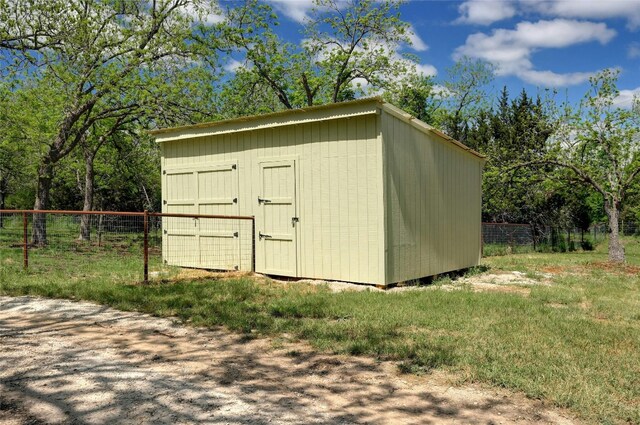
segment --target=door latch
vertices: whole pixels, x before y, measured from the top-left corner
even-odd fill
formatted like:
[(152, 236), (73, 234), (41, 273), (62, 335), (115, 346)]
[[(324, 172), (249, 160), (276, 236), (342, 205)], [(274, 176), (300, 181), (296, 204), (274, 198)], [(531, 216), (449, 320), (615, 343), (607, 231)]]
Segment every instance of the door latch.
[(292, 227), (295, 227), (295, 224), (299, 222), (299, 217), (292, 217), (291, 221), (292, 223)]

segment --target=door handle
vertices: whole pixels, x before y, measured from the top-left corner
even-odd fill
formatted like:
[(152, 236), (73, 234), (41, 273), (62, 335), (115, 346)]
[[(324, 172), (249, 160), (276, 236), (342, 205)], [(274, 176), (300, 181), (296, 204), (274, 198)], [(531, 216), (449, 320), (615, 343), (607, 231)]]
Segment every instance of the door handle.
[(268, 238), (272, 238), (272, 236), (270, 235), (264, 234), (260, 232), (259, 233), (259, 239)]
[(292, 227), (295, 227), (295, 224), (299, 222), (299, 217), (292, 217), (291, 221), (292, 223)]

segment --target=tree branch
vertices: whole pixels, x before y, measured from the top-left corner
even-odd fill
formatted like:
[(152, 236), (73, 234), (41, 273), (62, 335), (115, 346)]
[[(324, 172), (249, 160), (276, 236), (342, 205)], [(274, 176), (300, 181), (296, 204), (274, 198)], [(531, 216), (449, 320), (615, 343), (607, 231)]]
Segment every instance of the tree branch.
[(582, 181), (586, 183), (591, 185), (597, 191), (606, 199), (609, 195), (602, 187), (585, 172), (576, 166), (575, 165), (555, 160), (536, 160), (522, 163), (509, 167), (505, 170), (510, 171), (535, 165), (554, 165), (568, 169), (572, 171), (579, 176)]

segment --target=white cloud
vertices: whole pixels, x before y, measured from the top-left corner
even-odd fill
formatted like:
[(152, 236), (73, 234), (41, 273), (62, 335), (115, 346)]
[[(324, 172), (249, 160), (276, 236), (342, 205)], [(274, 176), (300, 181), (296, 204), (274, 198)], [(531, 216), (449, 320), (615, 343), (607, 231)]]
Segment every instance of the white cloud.
[(435, 99), (444, 99), (449, 98), (453, 93), (445, 86), (435, 84), (432, 91)]
[(640, 87), (629, 90), (620, 90), (618, 97), (614, 101), (614, 105), (619, 107), (626, 108), (631, 108), (633, 104), (634, 97), (640, 98)]
[(599, 19), (622, 18), (627, 19), (629, 28), (636, 28), (640, 27), (640, 0), (576, 0), (572, 1), (560, 0), (555, 0), (535, 2), (525, 1), (521, 0), (522, 9), (527, 9), (552, 16), (568, 18), (593, 19)]
[(639, 58), (640, 58), (640, 43), (638, 42), (632, 42), (628, 47), (627, 54), (628, 58), (632, 59)]
[(514, 34), (516, 39), (531, 47), (564, 47), (579, 43), (591, 41), (597, 41), (603, 44), (608, 43), (616, 34), (615, 30), (610, 29), (603, 23), (595, 23), (561, 19), (550, 20), (552, 21), (524, 22), (518, 23)]
[(217, 7), (215, 3), (209, 2), (201, 4), (196, 4), (192, 3), (181, 6), (182, 12), (191, 19), (196, 22), (200, 22), (209, 25), (220, 23), (224, 21), (225, 17), (221, 10)]
[(246, 64), (245, 63), (235, 59), (231, 58), (224, 66), (225, 70), (231, 73), (235, 73), (238, 69), (242, 68), (246, 68)]
[(576, 44), (596, 41), (602, 44), (608, 43), (616, 34), (615, 30), (610, 29), (604, 24), (561, 19), (533, 22), (520, 22), (513, 30), (501, 29), (492, 30), (491, 34), (477, 33), (470, 35), (467, 39), (465, 44), (457, 48), (453, 55), (455, 59), (465, 56), (484, 60), (496, 65), (496, 74), (501, 75), (515, 75), (527, 82), (548, 87), (578, 84), (587, 80), (591, 73), (579, 73), (559, 74), (549, 71), (541, 71), (535, 70), (531, 58), (534, 52), (543, 48), (563, 48)]
[(534, 1), (528, 0), (467, 0), (458, 7), (460, 16), (455, 22), (486, 25), (519, 15), (535, 13), (555, 18), (586, 19), (606, 19), (617, 18), (626, 19), (630, 29), (640, 28), (640, 0), (538, 0)]
[(351, 87), (355, 90), (360, 90), (365, 96), (369, 96), (380, 95), (383, 93), (381, 89), (373, 89), (369, 82), (364, 78), (359, 77), (354, 79), (350, 83)]
[(458, 9), (461, 15), (456, 22), (486, 25), (488, 25), (501, 20), (513, 17), (516, 13), (516, 9), (512, 1), (490, 0), (469, 0), (461, 4)]
[(411, 41), (412, 47), (413, 50), (421, 52), (428, 50), (428, 46), (417, 33), (414, 27), (410, 26), (408, 33), (409, 40)]
[(552, 71), (539, 71), (530, 69), (532, 70), (523, 70), (518, 73), (518, 76), (529, 83), (541, 86), (552, 87), (558, 87), (574, 85), (582, 83), (588, 80), (593, 74), (592, 72), (582, 72), (558, 74)]
[(313, 0), (268, 0), (273, 5), (274, 9), (294, 21), (299, 23), (303, 23), (309, 18), (309, 13), (314, 6)]
[(435, 66), (428, 64), (417, 64), (416, 67), (417, 72), (422, 74), (425, 76), (433, 76), (437, 75), (437, 69)]

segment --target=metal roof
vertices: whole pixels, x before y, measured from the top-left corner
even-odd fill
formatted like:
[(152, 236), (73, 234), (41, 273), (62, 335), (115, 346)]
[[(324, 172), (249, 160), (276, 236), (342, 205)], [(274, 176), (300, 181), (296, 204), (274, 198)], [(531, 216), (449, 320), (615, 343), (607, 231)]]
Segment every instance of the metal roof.
[(153, 130), (148, 132), (159, 142), (163, 142), (236, 132), (247, 131), (335, 119), (345, 118), (378, 113), (380, 109), (400, 119), (419, 131), (436, 136), (449, 142), (481, 159), (485, 159), (485, 156), (470, 148), (439, 130), (425, 123), (378, 97), (370, 97), (344, 102), (281, 111), (259, 115), (241, 117), (197, 124)]

